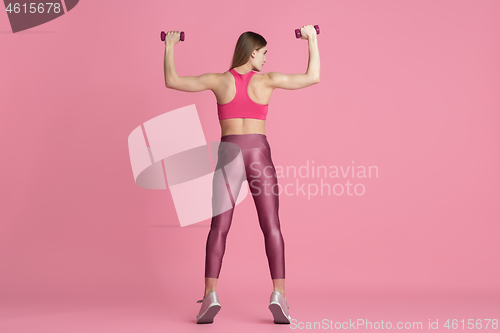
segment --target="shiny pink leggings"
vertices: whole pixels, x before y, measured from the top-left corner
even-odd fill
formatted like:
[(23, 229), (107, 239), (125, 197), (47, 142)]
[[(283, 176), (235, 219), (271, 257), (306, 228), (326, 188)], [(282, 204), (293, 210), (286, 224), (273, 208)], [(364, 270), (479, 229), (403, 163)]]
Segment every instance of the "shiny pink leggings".
[(218, 153), (216, 171), (214, 175), (212, 200), (214, 212), (211, 223), (211, 227), (207, 240), (206, 246), (205, 277), (210, 278), (219, 278), (221, 267), (226, 245), (226, 240), (231, 224), (235, 205), (242, 183), (246, 179), (256, 207), (260, 226), (264, 236), (266, 253), (272, 279), (285, 279), (285, 269), (284, 240), (282, 236), (278, 214), (279, 204), (279, 190), (277, 184), (277, 177), (275, 168), (271, 158), (271, 150), (266, 135), (260, 134), (222, 135)]

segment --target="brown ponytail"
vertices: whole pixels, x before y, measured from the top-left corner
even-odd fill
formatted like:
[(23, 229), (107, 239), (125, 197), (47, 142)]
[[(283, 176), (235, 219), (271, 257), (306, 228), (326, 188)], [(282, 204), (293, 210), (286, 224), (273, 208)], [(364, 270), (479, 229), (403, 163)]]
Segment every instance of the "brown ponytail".
[(254, 50), (259, 50), (263, 47), (267, 45), (267, 41), (260, 35), (250, 31), (248, 31), (241, 34), (236, 44), (231, 66), (230, 70), (231, 69), (238, 67), (247, 63), (250, 57)]

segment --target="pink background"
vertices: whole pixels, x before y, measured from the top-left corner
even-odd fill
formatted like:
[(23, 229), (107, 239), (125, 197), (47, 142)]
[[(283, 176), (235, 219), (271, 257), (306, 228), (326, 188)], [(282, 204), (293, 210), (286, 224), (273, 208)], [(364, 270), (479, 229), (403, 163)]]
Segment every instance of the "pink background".
[[(188, 93), (165, 88), (163, 73), (164, 44), (159, 40), (160, 30), (184, 30), (187, 38), (175, 46), (175, 63), (179, 76), (228, 71), (237, 37), (247, 29), (264, 35), (269, 45), (264, 72), (305, 73), (308, 59), (307, 41), (295, 39), (294, 29), (307, 24), (320, 24), (321, 83), (301, 90), (276, 90), (270, 100), (266, 131), (275, 166), (303, 166), (306, 162), (328, 166), (378, 166), (379, 178), (348, 180), (365, 185), (365, 195), (280, 196), (280, 217), (286, 252), (286, 290), (291, 316), (301, 322), (323, 320), (422, 321), (425, 327), (430, 320), (499, 318), (500, 292), (499, 132), (500, 46), (498, 42), (500, 3), (496, 1), (231, 1), (81, 1), (71, 12), (41, 26), (12, 35), (6, 13), (0, 14), (0, 134), (2, 139), (0, 234), (0, 332), (28, 332), (43, 327), (52, 332), (106, 332), (110, 330), (164, 332), (166, 328), (189, 332), (202, 329), (194, 323), (204, 288), (205, 245), (210, 220), (180, 229), (169, 190), (144, 190), (134, 184), (127, 147), (128, 134), (142, 123), (163, 113), (195, 103), (208, 142), (221, 139), (215, 98), (212, 92)], [(272, 288), (262, 235), (253, 201), (249, 196), (235, 211), (218, 286), (222, 309), (209, 330), (277, 330), (267, 306)], [(331, 184), (347, 182), (342, 179), (324, 179)], [(319, 184), (319, 179), (299, 180)]]

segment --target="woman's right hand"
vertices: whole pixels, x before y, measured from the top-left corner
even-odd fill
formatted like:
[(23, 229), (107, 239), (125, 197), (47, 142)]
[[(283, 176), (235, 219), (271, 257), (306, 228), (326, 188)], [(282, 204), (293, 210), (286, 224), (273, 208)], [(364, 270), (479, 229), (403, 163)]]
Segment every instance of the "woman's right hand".
[(165, 35), (165, 42), (166, 46), (168, 44), (173, 46), (173, 45), (177, 44), (180, 40), (180, 31), (168, 31)]
[(317, 33), (316, 30), (313, 25), (306, 25), (300, 28), (301, 35), (301, 39), (306, 39), (315, 38), (317, 37)]

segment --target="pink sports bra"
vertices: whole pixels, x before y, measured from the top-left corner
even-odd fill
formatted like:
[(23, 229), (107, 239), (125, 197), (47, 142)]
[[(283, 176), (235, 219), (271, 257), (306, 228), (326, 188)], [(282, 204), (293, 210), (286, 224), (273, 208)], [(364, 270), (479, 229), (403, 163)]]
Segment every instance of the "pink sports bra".
[(268, 112), (268, 104), (264, 105), (257, 103), (250, 99), (248, 92), (248, 84), (250, 80), (255, 73), (253, 70), (245, 74), (239, 74), (234, 68), (229, 70), (235, 78), (236, 88), (236, 94), (232, 101), (222, 105), (217, 103), (219, 119), (242, 118), (249, 118), (265, 120)]

